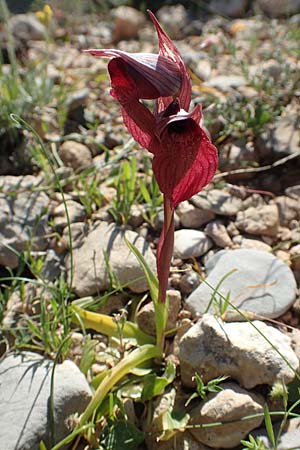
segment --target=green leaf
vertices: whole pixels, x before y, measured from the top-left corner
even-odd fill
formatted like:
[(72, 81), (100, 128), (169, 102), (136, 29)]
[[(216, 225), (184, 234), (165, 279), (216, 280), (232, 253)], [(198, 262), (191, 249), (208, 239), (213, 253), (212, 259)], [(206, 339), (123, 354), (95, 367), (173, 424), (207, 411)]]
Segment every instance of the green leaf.
[[(117, 325), (113, 318), (104, 314), (96, 313), (89, 311), (87, 311), (73, 304), (74, 316), (75, 319), (77, 314), (78, 315), (82, 324), (83, 324), (86, 329), (92, 329), (106, 335), (111, 337), (113, 336), (118, 337), (118, 330)], [(143, 332), (134, 322), (126, 321), (122, 330), (124, 338), (134, 338), (141, 345), (154, 342), (153, 337)]]
[(162, 418), (163, 432), (159, 439), (162, 441), (169, 440), (177, 431), (181, 431), (185, 429), (190, 417), (185, 411), (179, 411), (169, 410), (164, 413)]
[(87, 339), (84, 344), (83, 347), (82, 357), (80, 361), (80, 365), (79, 367), (82, 372), (86, 375), (92, 364), (93, 364), (95, 360), (96, 354), (95, 350), (96, 342), (95, 340)]
[(223, 390), (223, 389), (219, 384), (229, 378), (228, 376), (221, 376), (217, 378), (209, 381), (207, 384), (207, 391), (210, 392), (219, 392)]
[(148, 283), (151, 298), (154, 304), (156, 304), (158, 300), (158, 280), (157, 278), (148, 265), (145, 259), (138, 249), (130, 242), (127, 240), (125, 236), (124, 237), (125, 243), (134, 254), (138, 260), (139, 263), (144, 273)]
[(144, 441), (144, 433), (137, 428), (132, 423), (123, 421), (117, 421), (112, 424), (109, 428), (108, 433), (103, 442), (106, 450), (136, 450), (139, 445)]
[(145, 180), (139, 179), (139, 184), (140, 190), (142, 194), (143, 198), (145, 201), (145, 202), (150, 204), (151, 202), (151, 198), (148, 190), (147, 189), (146, 185), (144, 181)]
[(203, 399), (206, 397), (206, 391), (205, 386), (203, 382), (202, 377), (197, 373), (195, 373), (195, 379), (197, 386), (196, 385), (196, 390), (199, 396)]
[(268, 436), (273, 447), (274, 448), (276, 448), (276, 441), (275, 439), (273, 427), (269, 410), (267, 403), (265, 403), (264, 406), (264, 416), (265, 424), (268, 435)]
[(123, 358), (115, 367), (111, 369), (108, 376), (104, 378), (98, 387), (92, 399), (81, 416), (80, 421), (80, 426), (84, 425), (91, 416), (99, 407), (108, 394), (117, 384), (120, 380), (130, 373), (132, 369), (142, 364), (146, 361), (156, 358), (161, 357), (161, 349), (153, 345), (144, 345), (137, 348)]
[(176, 373), (176, 368), (174, 364), (169, 361), (165, 371), (164, 376), (157, 376), (156, 374), (152, 373), (148, 375), (144, 378), (144, 387), (142, 392), (141, 401), (145, 401), (149, 400), (154, 397), (163, 393), (166, 387), (175, 379)]

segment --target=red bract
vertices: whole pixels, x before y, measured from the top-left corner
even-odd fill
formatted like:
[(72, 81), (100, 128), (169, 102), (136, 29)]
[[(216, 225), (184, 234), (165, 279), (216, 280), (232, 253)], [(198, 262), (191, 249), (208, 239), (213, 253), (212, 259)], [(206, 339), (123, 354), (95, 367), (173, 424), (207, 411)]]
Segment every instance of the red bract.
[[(159, 283), (159, 301), (165, 301), (169, 270), (173, 250), (174, 232), (174, 208), (180, 202), (188, 199), (199, 191), (210, 182), (214, 175), (217, 165), (217, 151), (200, 125), (202, 116), (201, 107), (197, 105), (192, 112), (188, 112), (191, 100), (191, 86), (188, 72), (180, 54), (174, 44), (162, 29), (152, 12), (148, 11), (157, 31), (159, 42), (159, 54), (131, 54), (114, 49), (100, 50), (92, 49), (86, 51), (96, 56), (111, 58), (108, 65), (112, 88), (111, 94), (120, 104), (124, 123), (135, 140), (153, 154), (153, 170), (159, 186), (164, 196), (164, 206), (165, 220), (157, 252), (157, 264)], [(154, 110), (150, 111), (140, 100), (151, 99), (155, 100)]]

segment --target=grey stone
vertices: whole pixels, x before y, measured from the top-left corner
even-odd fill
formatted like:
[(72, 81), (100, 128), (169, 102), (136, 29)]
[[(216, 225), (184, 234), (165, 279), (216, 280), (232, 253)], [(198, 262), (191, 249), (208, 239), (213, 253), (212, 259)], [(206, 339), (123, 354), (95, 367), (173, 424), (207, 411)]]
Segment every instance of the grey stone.
[(290, 251), (291, 260), (292, 262), (292, 266), (293, 270), (300, 270), (300, 244), (293, 246)]
[(86, 88), (82, 88), (84, 89), (77, 90), (68, 94), (68, 96), (66, 100), (66, 104), (69, 113), (77, 109), (78, 108), (86, 105), (89, 97), (90, 91), (90, 89)]
[(187, 201), (184, 201), (179, 204), (176, 211), (180, 219), (181, 224), (185, 228), (198, 228), (207, 223), (211, 220), (215, 218), (215, 213), (209, 210), (203, 210), (196, 207)]
[(179, 286), (182, 293), (185, 294), (189, 294), (198, 287), (200, 283), (200, 279), (199, 275), (195, 272), (194, 271), (190, 271), (186, 273), (185, 273), (181, 278)]
[[(213, 448), (227, 448), (231, 449), (239, 444), (241, 439), (245, 438), (249, 432), (258, 427), (263, 422), (263, 407), (264, 401), (263, 397), (255, 393), (251, 393), (240, 387), (236, 383), (228, 383), (221, 384), (222, 390), (216, 393), (209, 393), (206, 400), (202, 401), (199, 405), (190, 411), (190, 425), (217, 423), (222, 422), (223, 426), (213, 426), (206, 428), (190, 428), (191, 434), (199, 441)], [(244, 416), (258, 415), (248, 420), (242, 420)]]
[(279, 216), (278, 209), (276, 205), (263, 205), (255, 208), (251, 207), (244, 211), (240, 211), (237, 215), (236, 220), (236, 225), (238, 229), (244, 232), (254, 235), (276, 236), (278, 231), (279, 223)]
[[(164, 221), (164, 213), (163, 211), (159, 211), (154, 220), (154, 223), (155, 229), (161, 231), (163, 227)], [(179, 228), (180, 226), (180, 220), (178, 215), (176, 211), (175, 210), (174, 217), (174, 224), (175, 230)]]
[(294, 199), (299, 200), (300, 196), (300, 185), (294, 185), (296, 186), (292, 186), (285, 189), (285, 194), (290, 197)]
[(226, 92), (239, 87), (244, 86), (247, 84), (246, 80), (243, 76), (233, 75), (217, 75), (219, 76), (211, 77), (205, 84), (209, 85), (208, 86), (216, 88)]
[(198, 75), (201, 80), (206, 81), (210, 78), (212, 70), (212, 68), (210, 62), (206, 59), (201, 59), (197, 64), (195, 70), (196, 74)]
[(222, 0), (212, 0), (209, 5), (210, 9), (213, 13), (231, 17), (239, 17), (244, 16), (245, 13), (249, 4), (249, 0), (228, 0), (225, 2)]
[(27, 41), (32, 40), (43, 40), (45, 37), (46, 30), (44, 25), (38, 20), (34, 14), (18, 14), (11, 17), (9, 23), (10, 28), (15, 38)]
[[(225, 171), (239, 169), (253, 163), (253, 162), (257, 162), (257, 156), (252, 142), (246, 142), (242, 140), (238, 140), (225, 146), (220, 156), (219, 167)], [(244, 173), (242, 174), (232, 174), (230, 177), (231, 182), (252, 178), (254, 174)]]
[[(70, 224), (77, 222), (83, 222), (86, 216), (86, 211), (83, 205), (73, 200), (67, 200), (66, 203)], [(67, 220), (67, 216), (64, 203), (60, 203), (53, 211), (52, 214), (54, 218), (54, 225), (57, 227), (63, 228), (67, 226), (68, 221)]]
[(263, 12), (269, 16), (274, 17), (284, 16), (292, 14), (300, 13), (300, 0), (257, 0), (257, 3)]
[(210, 221), (205, 228), (205, 233), (214, 241), (216, 245), (223, 248), (228, 247), (232, 247), (233, 243), (228, 233), (224, 224), (220, 221), (216, 220), (217, 221)]
[(131, 226), (135, 229), (142, 225), (144, 221), (143, 212), (146, 212), (138, 205), (132, 205), (130, 211), (130, 215), (128, 223)]
[(279, 215), (280, 223), (283, 226), (289, 226), (290, 222), (294, 219), (296, 219), (300, 218), (300, 201), (299, 197), (296, 199), (286, 196), (280, 196), (276, 197), (275, 202), (277, 206), (279, 211)]
[(267, 128), (256, 140), (256, 147), (261, 158), (276, 159), (299, 152), (300, 132), (300, 128), (298, 123), (299, 115), (299, 108), (297, 109), (287, 107), (283, 114), (274, 121), (272, 125)]
[(287, 384), (292, 381), (299, 366), (299, 361), (291, 346), (291, 339), (280, 331), (260, 321), (248, 322), (237, 322), (227, 323), (214, 316), (206, 314), (181, 337), (180, 344), (180, 357), (181, 378), (184, 385), (192, 387), (194, 383), (193, 378), (195, 371), (201, 375), (205, 383), (219, 376), (228, 376), (237, 381), (243, 387), (250, 389), (261, 384), (267, 384), (272, 385), (275, 381), (282, 380)]
[(31, 282), (25, 284), (22, 294), (17, 290), (14, 291), (7, 302), (6, 309), (4, 313), (4, 317), (2, 323), (2, 327), (8, 329), (20, 325), (20, 319), (23, 315), (28, 316), (32, 316), (40, 313), (40, 304), (42, 298), (47, 301), (50, 297), (50, 292), (46, 290), (45, 286), (40, 286)]
[(191, 200), (193, 204), (199, 208), (206, 210), (210, 210), (217, 214), (227, 216), (232, 216), (237, 214), (242, 207), (242, 199), (232, 195), (228, 192), (221, 190), (213, 189), (208, 191), (204, 191), (196, 196), (193, 196)]
[(91, 166), (93, 161), (92, 159), (92, 155), (88, 147), (81, 143), (74, 141), (65, 141), (61, 146), (59, 150), (59, 155), (65, 165), (71, 167), (75, 170), (86, 167)]
[[(88, 225), (85, 223), (81, 222), (77, 222), (75, 223), (71, 223), (70, 226), (72, 245), (73, 249), (74, 248), (79, 246), (82, 239), (87, 235), (88, 231)], [(63, 243), (63, 247), (64, 249), (68, 249), (70, 248), (69, 233), (69, 228), (65, 227), (63, 231), (63, 235), (62, 237)]]
[(140, 29), (144, 27), (145, 23), (145, 18), (144, 14), (136, 9), (129, 6), (122, 5), (112, 11), (113, 21), (114, 19), (113, 40), (115, 42), (119, 42), (120, 40), (133, 39), (137, 38), (139, 33)]
[[(154, 306), (153, 302), (151, 302), (141, 307), (136, 316), (137, 323), (142, 330), (146, 333), (155, 336), (156, 332), (156, 323), (155, 319)], [(171, 289), (167, 291), (169, 302), (168, 317), (166, 327), (166, 331), (170, 331), (175, 329), (178, 315), (181, 305), (181, 296), (179, 291)]]
[[(115, 274), (121, 284), (125, 284), (129, 283), (128, 286), (133, 292), (142, 292), (147, 290), (148, 286), (141, 268), (136, 258), (130, 251), (125, 242), (124, 237), (129, 241), (134, 244), (143, 255), (152, 271), (156, 272), (156, 263), (155, 258), (147, 242), (135, 232), (104, 222), (99, 222), (93, 228), (74, 250), (73, 255), (74, 268), (73, 273), (73, 290), (80, 296), (85, 296), (92, 295), (100, 291), (107, 289), (110, 285), (110, 280), (107, 266), (105, 260), (105, 252), (108, 258), (110, 271)], [(70, 279), (71, 262), (68, 256), (66, 263)]]
[[(23, 352), (19, 354), (10, 354), (3, 359), (0, 364), (0, 416), (1, 420), (0, 435), (0, 447), (4, 450), (38, 450), (40, 441), (44, 441), (48, 449), (50, 444), (51, 417), (49, 407), (51, 388), (51, 377), (53, 369), (53, 361), (31, 352)], [(89, 386), (84, 376), (73, 362), (66, 360), (65, 362), (56, 366), (54, 374), (54, 412), (55, 442), (58, 442), (69, 433), (65, 421), (72, 414), (83, 412), (92, 396)]]
[(18, 263), (18, 256), (8, 246), (12, 247), (17, 252), (25, 251), (29, 242), (31, 250), (39, 251), (45, 249), (47, 245), (45, 236), (49, 230), (47, 223), (48, 219), (47, 209), (50, 201), (48, 197), (44, 192), (33, 192), (42, 182), (41, 178), (30, 176), (19, 177), (11, 176), (0, 176), (0, 183), (1, 188), (0, 195), (0, 265), (7, 266), (11, 268), (17, 267)]
[(189, 229), (180, 229), (182, 230), (175, 231), (174, 256), (179, 258), (186, 259), (193, 257), (197, 257), (201, 256), (207, 252), (213, 245), (211, 239), (208, 237), (201, 231)]
[(46, 280), (51, 282), (54, 281), (62, 276), (65, 276), (64, 258), (62, 254), (58, 254), (52, 249), (48, 249), (43, 260), (43, 265), (40, 274), (43, 280)]
[(161, 7), (157, 12), (157, 17), (161, 24), (164, 28), (168, 34), (171, 39), (179, 39), (183, 37), (183, 33), (188, 21), (187, 12), (183, 5), (179, 4), (177, 5), (166, 5)]
[(234, 236), (233, 241), (236, 245), (237, 244), (243, 249), (262, 250), (260, 251), (272, 252), (272, 247), (269, 245), (261, 241), (262, 240), (245, 238), (243, 236), (239, 235), (235, 237)]
[[(186, 301), (186, 308), (190, 310), (194, 315), (200, 315), (205, 312), (211, 300), (214, 287), (215, 289), (223, 278), (217, 292), (225, 297), (230, 293), (230, 301), (243, 312), (251, 312), (269, 318), (275, 318), (285, 313), (292, 305), (296, 297), (296, 282), (293, 274), (290, 268), (277, 258), (271, 254), (264, 251), (245, 249), (239, 249), (237, 250), (224, 250), (220, 251), (210, 258), (206, 265), (207, 275), (206, 282), (202, 282), (200, 286), (190, 295)], [(227, 273), (236, 268), (236, 272), (232, 273), (225, 279), (223, 279)], [(211, 305), (210, 311), (214, 311), (214, 305)], [(231, 310), (230, 305), (227, 309)]]

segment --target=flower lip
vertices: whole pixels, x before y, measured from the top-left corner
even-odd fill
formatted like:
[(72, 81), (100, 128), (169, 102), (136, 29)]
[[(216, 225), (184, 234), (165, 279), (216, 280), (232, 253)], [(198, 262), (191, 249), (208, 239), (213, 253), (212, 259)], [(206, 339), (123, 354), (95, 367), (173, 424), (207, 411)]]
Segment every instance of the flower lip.
[[(164, 117), (165, 113), (161, 116), (157, 123), (158, 134), (161, 138), (162, 133), (164, 132), (166, 128), (173, 124), (181, 122), (183, 122), (181, 126), (185, 125), (183, 123), (187, 121), (192, 120), (197, 124), (198, 124), (197, 119), (197, 117), (195, 117), (195, 110), (191, 111), (190, 113), (181, 108), (176, 112), (176, 101), (175, 101), (167, 108), (171, 111), (173, 110), (171, 109), (175, 109), (175, 114), (172, 114), (166, 117)], [(178, 132), (180, 128), (182, 129), (182, 126), (178, 128)], [(174, 108), (170, 108), (170, 106), (172, 107), (174, 104)], [(172, 127), (174, 131), (175, 131), (175, 127)], [(178, 101), (177, 104), (178, 106)]]

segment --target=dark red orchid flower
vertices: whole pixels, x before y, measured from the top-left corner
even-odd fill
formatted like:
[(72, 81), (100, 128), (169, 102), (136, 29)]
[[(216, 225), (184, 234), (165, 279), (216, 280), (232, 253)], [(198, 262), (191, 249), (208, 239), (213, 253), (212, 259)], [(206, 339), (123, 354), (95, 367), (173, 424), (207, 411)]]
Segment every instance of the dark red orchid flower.
[[(103, 50), (91, 49), (86, 51), (95, 56), (110, 58), (108, 66), (112, 86), (111, 95), (120, 103), (124, 123), (135, 140), (153, 154), (153, 171), (159, 186), (164, 196), (164, 204), (165, 220), (157, 252), (157, 265), (160, 288), (159, 297), (160, 301), (165, 301), (169, 270), (172, 255), (174, 239), (174, 208), (180, 202), (188, 199), (198, 192), (212, 180), (217, 167), (217, 151), (201, 126), (202, 115), (200, 105), (196, 106), (192, 112), (188, 112), (191, 100), (191, 86), (189, 74), (180, 54), (173, 43), (163, 30), (152, 12), (148, 11), (151, 18), (156, 28), (159, 40), (159, 54), (130, 54), (122, 51), (111, 49)], [(154, 99), (155, 103), (154, 111), (150, 111), (142, 102), (143, 99)]]

